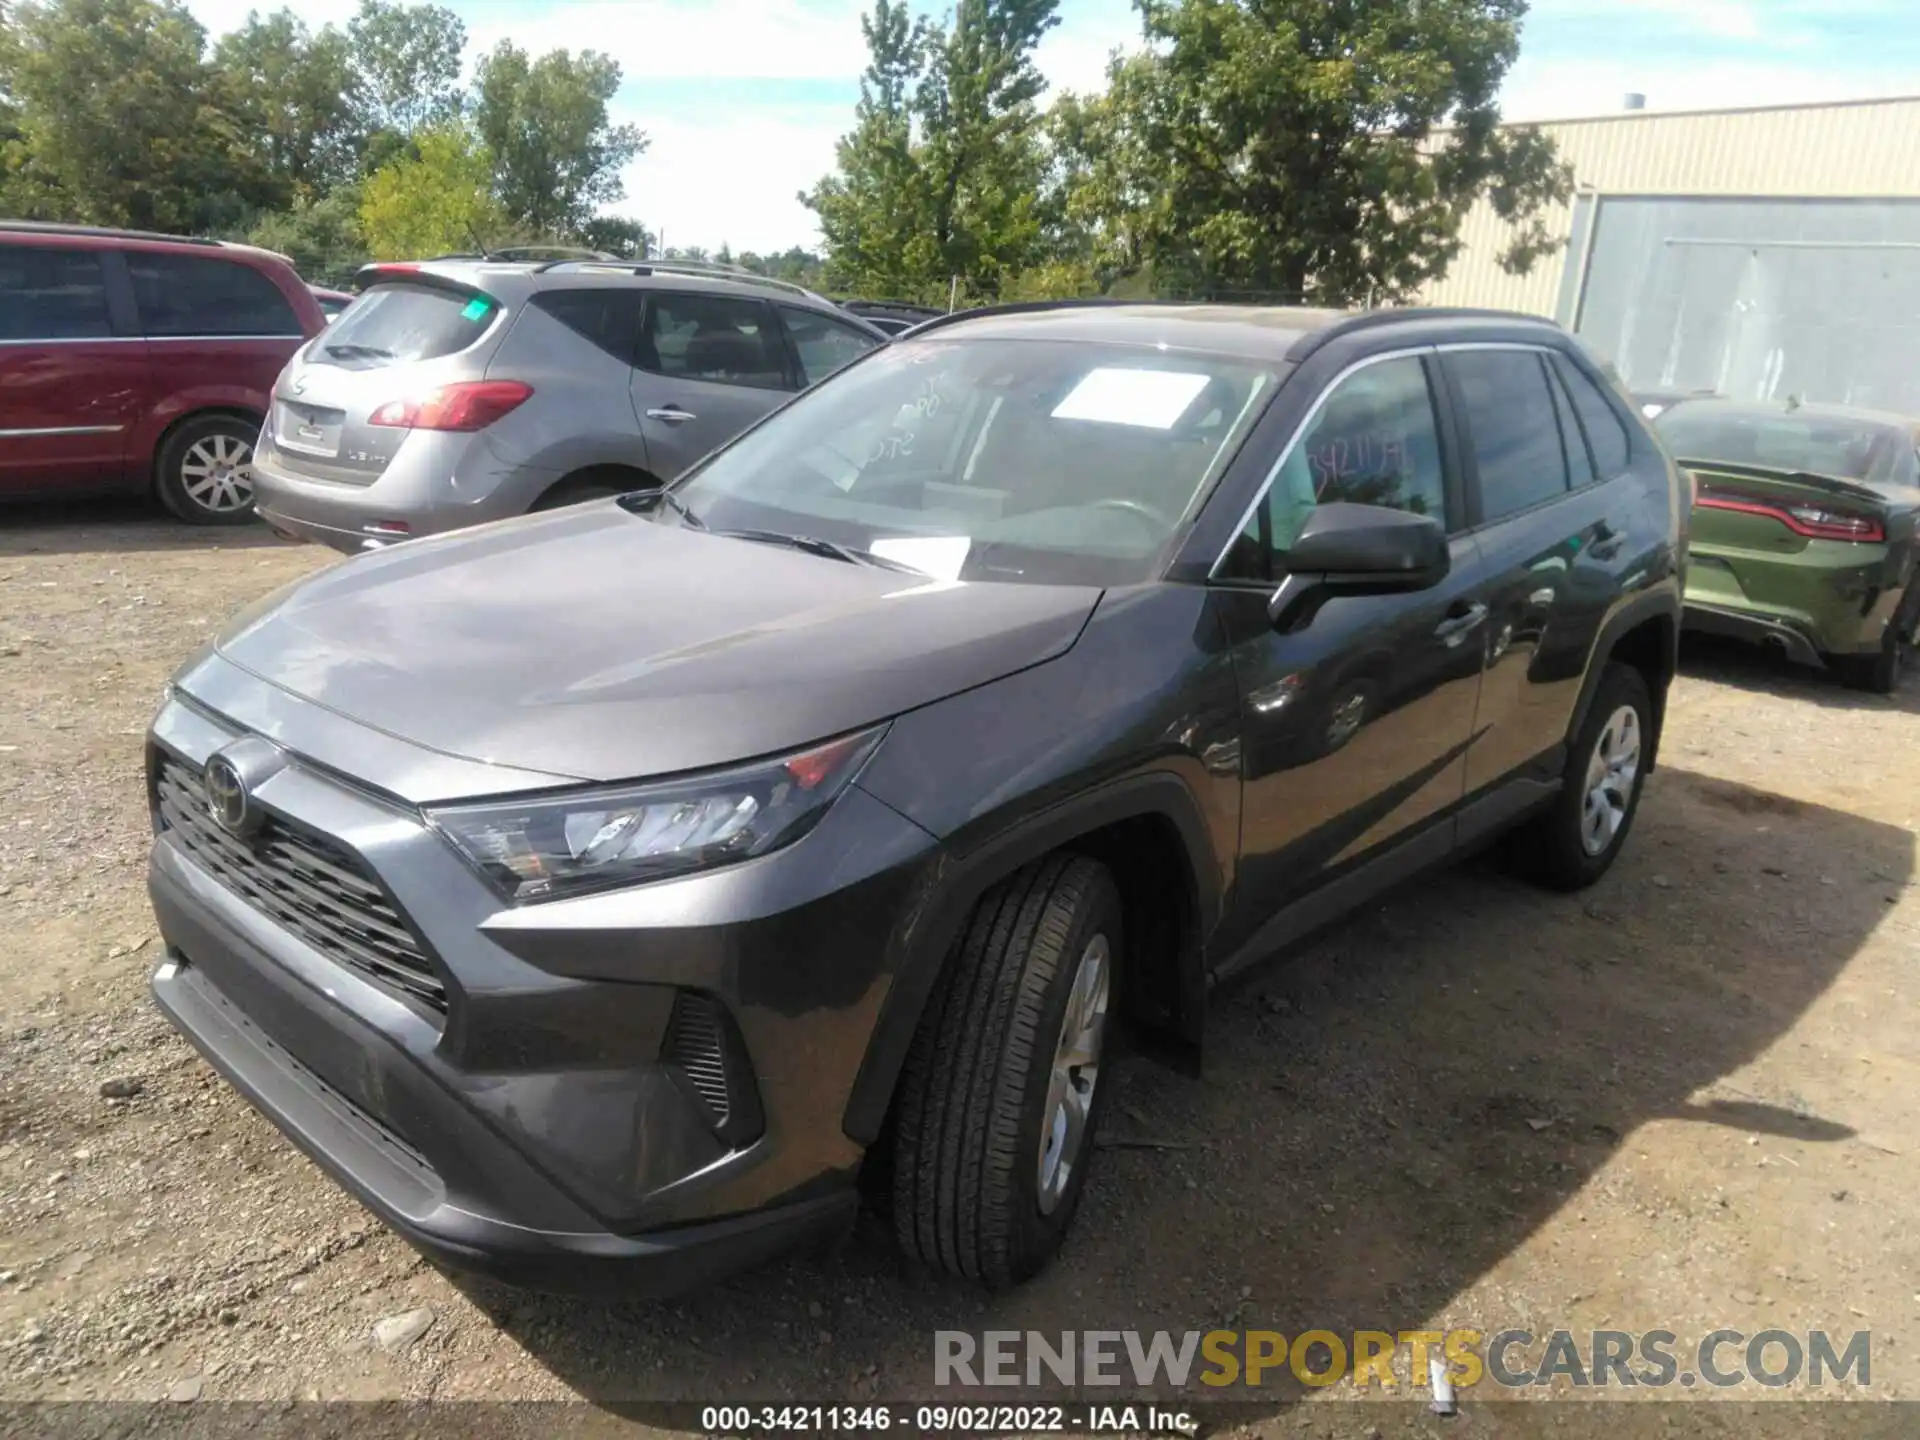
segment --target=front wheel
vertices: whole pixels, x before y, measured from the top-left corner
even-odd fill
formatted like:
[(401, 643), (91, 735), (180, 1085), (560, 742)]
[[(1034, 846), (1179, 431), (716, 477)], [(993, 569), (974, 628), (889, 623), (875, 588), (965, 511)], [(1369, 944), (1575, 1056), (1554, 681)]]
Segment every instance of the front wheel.
[(1553, 889), (1574, 890), (1594, 884), (1614, 862), (1631, 827), (1644, 784), (1653, 735), (1651, 696), (1643, 674), (1631, 666), (1610, 661), (1604, 669), (1585, 722), (1572, 743), (1563, 788), (1554, 803), (1515, 835), (1510, 852), (1527, 876)]
[(251, 469), (258, 426), (237, 416), (211, 415), (185, 421), (169, 437), (156, 458), (156, 491), (163, 505), (176, 518), (190, 524), (216, 526), (246, 524), (252, 517), (255, 495)]
[(1109, 1030), (1123, 941), (1119, 895), (1109, 871), (1089, 858), (1060, 853), (1032, 863), (982, 897), (959, 939), (917, 1034), (903, 1074), (895, 1118), (892, 1210), (902, 1249), (929, 1266), (997, 1289), (1016, 1284), (1038, 1272), (1059, 1248), (1083, 1192), (1099, 1117), (1110, 1092)]

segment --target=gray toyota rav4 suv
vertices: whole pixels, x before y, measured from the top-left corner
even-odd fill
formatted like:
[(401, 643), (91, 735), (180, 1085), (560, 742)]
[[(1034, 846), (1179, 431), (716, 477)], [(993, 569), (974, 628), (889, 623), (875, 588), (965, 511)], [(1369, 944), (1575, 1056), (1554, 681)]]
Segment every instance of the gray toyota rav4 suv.
[(886, 341), (884, 332), (801, 287), (727, 268), (673, 263), (558, 260), (528, 264), (456, 258), (433, 262), (376, 265), (363, 272), (364, 293), (320, 335), (294, 355), (280, 376), (252, 464), (258, 515), (278, 532), (348, 552), (661, 484), (805, 387)]
[(1033, 1274), (1055, 1251), (1082, 1195), (1121, 1028), (1192, 1055), (1216, 984), (1418, 871), (1519, 827), (1512, 862), (1561, 889), (1592, 883), (1619, 854), (1656, 755), (1681, 614), (1686, 486), (1621, 392), (1552, 324), (1498, 313), (1044, 305), (935, 319), (798, 398), (666, 487), (416, 542), (340, 565), (261, 602), (179, 672), (150, 732), (151, 893), (166, 945), (152, 981), (158, 1003), (215, 1066), (339, 1181), (431, 1257), (543, 1287), (666, 1293), (845, 1225), (862, 1188), (889, 1196), (898, 1241), (924, 1263), (997, 1287)]

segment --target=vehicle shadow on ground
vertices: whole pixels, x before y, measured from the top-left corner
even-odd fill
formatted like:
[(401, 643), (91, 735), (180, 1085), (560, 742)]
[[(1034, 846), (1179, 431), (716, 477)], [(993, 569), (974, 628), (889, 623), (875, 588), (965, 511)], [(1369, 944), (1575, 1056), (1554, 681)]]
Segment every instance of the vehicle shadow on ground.
[[(1844, 1122), (1802, 1112), (1803, 1101), (1715, 1087), (1790, 1030), (1865, 942), (1915, 867), (1907, 831), (1684, 770), (1656, 774), (1624, 857), (1607, 878), (1583, 896), (1545, 895), (1483, 861), (1445, 872), (1352, 919), (1302, 953), (1218, 998), (1203, 1081), (1139, 1062), (1122, 1072), (1087, 1199), (1062, 1260), (1031, 1285), (997, 1298), (903, 1271), (880, 1221), (868, 1218), (839, 1254), (798, 1258), (673, 1304), (595, 1303), (512, 1293), (482, 1282), (461, 1282), (471, 1298), (569, 1387), (604, 1406), (662, 1400), (837, 1403), (933, 1398), (934, 1331), (1130, 1329), (1408, 1330), (1438, 1315), (1559, 1210), (1649, 1121), (1727, 1127), (1817, 1144), (1860, 1144)], [(1540, 1295), (1539, 1315), (1473, 1315), (1458, 1323), (1552, 1327), (1559, 1297)], [(1797, 889), (1758, 918), (1753, 898), (1785, 873), (1835, 880)], [(1245, 1424), (1299, 1393), (1291, 1378), (1253, 1394)], [(1032, 1401), (1033, 1391), (939, 1397)], [(1192, 1383), (1186, 1398), (1222, 1398)]]
[(1829, 672), (1793, 662), (1762, 647), (1727, 638), (1688, 633), (1681, 642), (1680, 669), (1684, 675), (1741, 689), (1839, 710), (1875, 710), (1920, 714), (1920, 655), (1910, 650), (1900, 688), (1892, 695), (1880, 695), (1848, 688)]
[(156, 503), (140, 496), (85, 500), (11, 503), (0, 508), (0, 556), (39, 554), (103, 554), (173, 550), (290, 548), (291, 542), (281, 540), (257, 520), (234, 526), (193, 526), (176, 521)]

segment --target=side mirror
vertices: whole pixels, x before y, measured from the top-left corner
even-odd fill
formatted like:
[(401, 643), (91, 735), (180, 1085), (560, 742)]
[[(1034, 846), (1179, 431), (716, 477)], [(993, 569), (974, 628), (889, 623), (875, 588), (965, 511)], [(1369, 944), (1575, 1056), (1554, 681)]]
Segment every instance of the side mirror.
[(1315, 507), (1283, 562), (1288, 575), (1269, 601), (1268, 613), (1276, 629), (1295, 630), (1307, 623), (1326, 600), (1339, 596), (1382, 595), (1426, 590), (1439, 583), (1450, 571), (1450, 554), (1443, 526), (1432, 517), (1371, 505), (1335, 502)]

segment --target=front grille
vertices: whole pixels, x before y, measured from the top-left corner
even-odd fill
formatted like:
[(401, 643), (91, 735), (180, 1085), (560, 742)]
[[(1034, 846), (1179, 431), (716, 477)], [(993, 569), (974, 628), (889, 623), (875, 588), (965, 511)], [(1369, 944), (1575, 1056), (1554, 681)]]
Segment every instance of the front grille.
[(220, 827), (208, 812), (198, 768), (164, 755), (156, 771), (155, 794), (159, 823), (196, 863), (253, 907), (334, 961), (360, 972), (408, 999), (443, 1015), (447, 1008), (445, 987), (407, 924), (357, 857), (333, 842), (295, 829), (271, 817), (258, 832), (242, 840)]
[(682, 990), (677, 992), (662, 1048), (662, 1060), (681, 1069), (714, 1117), (716, 1126), (725, 1126), (731, 1112), (724, 1023), (718, 1002), (696, 992)]

